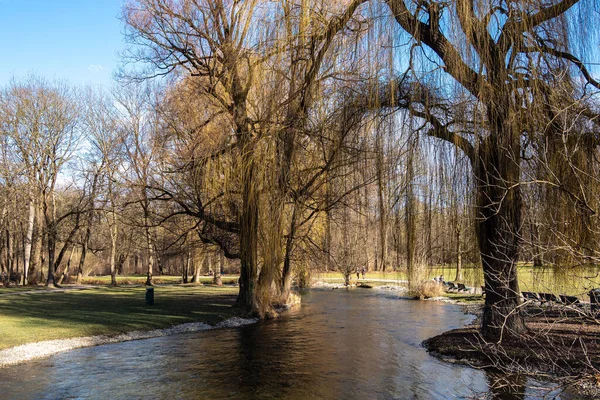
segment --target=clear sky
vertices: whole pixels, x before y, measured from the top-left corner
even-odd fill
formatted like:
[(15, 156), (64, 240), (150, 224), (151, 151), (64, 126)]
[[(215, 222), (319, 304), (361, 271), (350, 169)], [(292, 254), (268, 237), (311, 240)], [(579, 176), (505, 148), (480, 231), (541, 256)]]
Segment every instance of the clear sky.
[(32, 73), (49, 78), (64, 79), (74, 83), (108, 84), (112, 80), (111, 75), (119, 64), (119, 53), (124, 47), (121, 22), (119, 16), (123, 0), (0, 0), (0, 86), (5, 85), (12, 76), (22, 77)]

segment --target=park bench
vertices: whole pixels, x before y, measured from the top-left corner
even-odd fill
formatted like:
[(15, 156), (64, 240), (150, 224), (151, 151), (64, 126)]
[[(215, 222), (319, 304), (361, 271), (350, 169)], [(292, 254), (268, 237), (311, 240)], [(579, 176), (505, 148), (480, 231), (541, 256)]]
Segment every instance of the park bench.
[(542, 301), (540, 297), (537, 293), (533, 292), (522, 292), (522, 295), (525, 300), (539, 301), (540, 302)]
[(579, 299), (575, 296), (573, 296), (561, 295), (563, 294), (559, 295), (561, 302), (566, 305), (570, 305), (581, 306), (582, 304)]
[(471, 290), (471, 288), (467, 287), (463, 284), (462, 283), (458, 283), (458, 292), (465, 291), (463, 292), (467, 292)]
[(543, 303), (561, 303), (561, 300), (555, 295), (551, 293), (539, 293), (540, 298)]

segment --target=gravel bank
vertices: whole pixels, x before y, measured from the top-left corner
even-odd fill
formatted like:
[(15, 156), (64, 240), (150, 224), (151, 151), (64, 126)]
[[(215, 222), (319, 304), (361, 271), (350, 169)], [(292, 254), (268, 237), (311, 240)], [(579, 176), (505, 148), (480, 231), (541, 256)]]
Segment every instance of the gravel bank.
[(184, 333), (196, 332), (213, 329), (238, 327), (254, 323), (259, 319), (247, 319), (236, 317), (232, 317), (213, 326), (199, 322), (181, 324), (169, 328), (146, 331), (134, 331), (113, 336), (102, 335), (96, 336), (54, 340), (31, 343), (18, 346), (0, 351), (0, 368), (21, 363), (35, 359), (47, 357), (62, 352), (74, 349), (112, 343), (166, 336)]

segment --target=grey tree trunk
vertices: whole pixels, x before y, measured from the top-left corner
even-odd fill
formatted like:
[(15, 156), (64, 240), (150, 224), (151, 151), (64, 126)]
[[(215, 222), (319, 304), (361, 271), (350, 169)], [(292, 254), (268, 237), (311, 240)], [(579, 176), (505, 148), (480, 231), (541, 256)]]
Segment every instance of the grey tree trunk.
[(35, 203), (33, 198), (33, 194), (30, 189), (28, 199), (28, 212), (27, 227), (24, 244), (24, 255), (23, 278), (23, 285), (27, 285), (28, 281), (28, 276), (31, 260), (33, 241), (33, 237), (35, 214)]
[(70, 267), (75, 250), (75, 246), (71, 246), (70, 254), (58, 282), (59, 285), (63, 284), (63, 282), (68, 283), (68, 279), (66, 282), (65, 280), (69, 275)]
[(462, 259), (461, 233), (459, 225), (457, 226), (455, 231), (457, 244), (456, 245), (457, 256), (456, 260), (457, 260), (456, 274), (455, 281), (460, 282), (464, 281), (463, 280)]
[(220, 286), (222, 285), (222, 279), (221, 275), (224, 265), (225, 259), (224, 252), (221, 251), (219, 255), (219, 262), (215, 264), (215, 266), (213, 270), (213, 284)]
[[(194, 271), (194, 275), (192, 279), (193, 284), (194, 283), (200, 283), (200, 273), (201, 267), (204, 261), (204, 254), (201, 254), (201, 258), (198, 263), (194, 255), (192, 257), (191, 261), (193, 265), (192, 266)], [(196, 254), (194, 253), (196, 252), (192, 253), (192, 254)]]
[(114, 209), (112, 213), (113, 220), (111, 228), (111, 243), (110, 262), (111, 286), (117, 286), (116, 276), (117, 272), (116, 263), (116, 254), (118, 234), (118, 229), (115, 216)]

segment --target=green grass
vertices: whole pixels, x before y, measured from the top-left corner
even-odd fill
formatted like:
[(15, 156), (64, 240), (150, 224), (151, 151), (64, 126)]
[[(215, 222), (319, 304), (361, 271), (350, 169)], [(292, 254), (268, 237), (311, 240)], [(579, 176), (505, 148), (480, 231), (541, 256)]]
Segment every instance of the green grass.
[[(146, 281), (146, 274), (137, 275), (117, 276), (117, 284), (136, 284), (143, 285)], [(104, 275), (102, 276), (93, 276), (83, 277), (81, 283), (85, 285), (107, 285), (111, 283), (111, 279), (110, 275)], [(153, 275), (153, 283), (158, 284), (176, 284), (181, 283), (182, 279), (181, 276), (159, 275)], [(222, 277), (223, 283), (236, 283), (238, 276), (236, 275), (223, 275)], [(212, 276), (200, 276), (200, 283), (208, 283), (212, 282), (213, 278)], [(74, 283), (75, 277), (71, 277), (71, 283)], [(191, 280), (191, 275), (188, 280)]]
[[(591, 288), (600, 288), (600, 268), (591, 267), (570, 269), (564, 268), (556, 270), (550, 267), (534, 267), (526, 262), (518, 265), (518, 277), (521, 291), (545, 292), (578, 296), (583, 299), (587, 299), (587, 294)], [(406, 272), (398, 271), (390, 271), (385, 273), (378, 271), (368, 271), (364, 282), (374, 285), (382, 285), (392, 283), (373, 282), (372, 279), (383, 279), (392, 281), (407, 280)], [(466, 266), (463, 269), (463, 283), (470, 287), (479, 287), (483, 285), (483, 269)], [(426, 270), (425, 277), (429, 279), (443, 274), (445, 281), (454, 281), (456, 276), (456, 267), (451, 265), (431, 267)], [(340, 272), (316, 273), (315, 278), (320, 279), (327, 278), (342, 282), (344, 278)], [(356, 275), (352, 273), (351, 278), (355, 280)]]
[[(76, 290), (61, 292), (12, 293), (0, 296), (0, 350), (31, 342), (105, 334), (110, 335), (137, 330), (147, 330), (167, 327), (181, 323), (198, 321), (213, 324), (238, 314), (237, 310), (232, 307), (238, 288), (189, 285), (191, 286), (155, 286), (155, 306), (145, 306), (145, 287), (102, 287), (85, 290)], [(3, 288), (0, 293), (6, 293)]]

